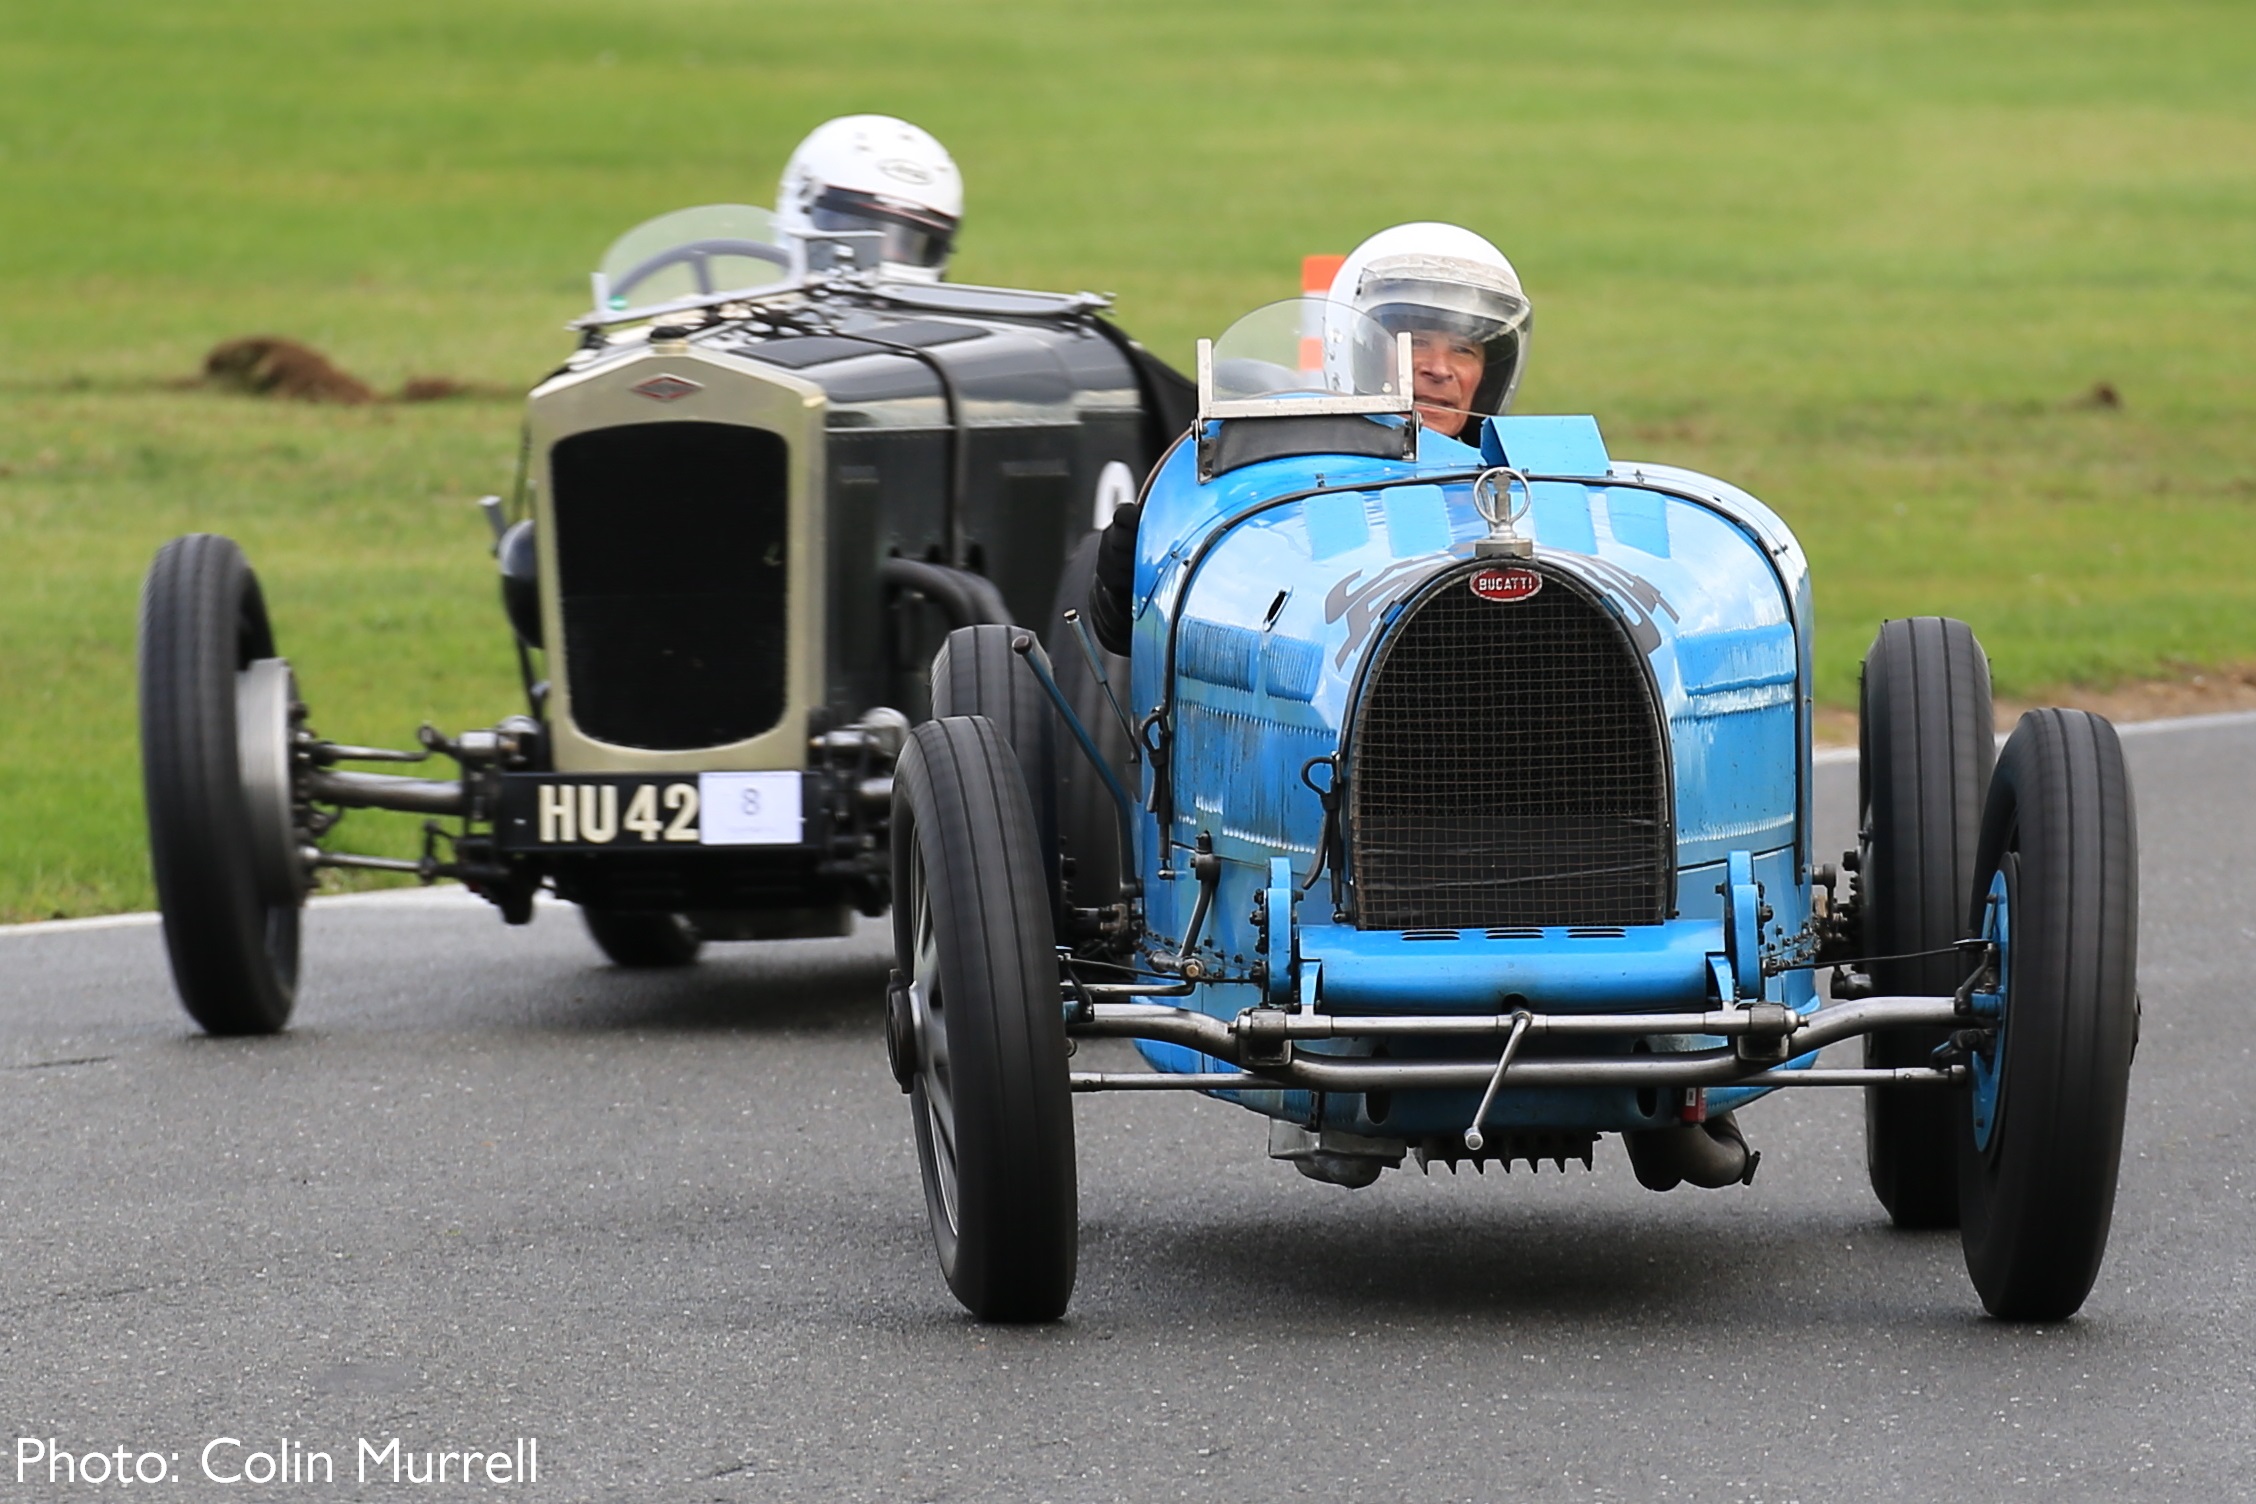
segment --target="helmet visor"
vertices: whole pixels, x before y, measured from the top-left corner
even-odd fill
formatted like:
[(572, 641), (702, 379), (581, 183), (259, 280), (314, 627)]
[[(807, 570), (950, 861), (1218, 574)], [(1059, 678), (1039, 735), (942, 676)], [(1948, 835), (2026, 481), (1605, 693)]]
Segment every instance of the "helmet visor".
[(1507, 411), (1521, 374), (1533, 309), (1509, 273), (1465, 258), (1411, 254), (1382, 258), (1367, 269), (1356, 286), (1355, 305), (1391, 333), (1435, 333), (1468, 340), (1482, 348), (1486, 365), (1468, 412), (1473, 416)]
[(1456, 279), (1376, 269), (1362, 281), (1355, 304), (1391, 332), (1433, 331), (1461, 336), (1485, 345), (1526, 325), (1530, 307), (1525, 297), (1501, 287), (1479, 285)]
[(809, 224), (817, 232), (877, 232), (882, 236), (880, 258), (885, 263), (932, 268), (945, 264), (958, 223), (954, 218), (928, 208), (858, 191), (834, 188), (818, 196), (808, 211)]

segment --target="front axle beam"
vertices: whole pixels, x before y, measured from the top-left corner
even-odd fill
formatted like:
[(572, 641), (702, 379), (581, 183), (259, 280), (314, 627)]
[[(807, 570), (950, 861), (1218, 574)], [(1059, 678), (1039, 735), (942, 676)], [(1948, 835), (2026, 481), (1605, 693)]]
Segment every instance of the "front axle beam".
[[(1883, 1028), (1960, 1025), (1966, 1021), (1954, 998), (1896, 996), (1834, 1002), (1805, 1015), (1776, 1004), (1676, 1013), (1345, 1016), (1251, 1008), (1229, 1021), (1193, 1010), (1148, 1003), (1083, 1003), (1068, 1012), (1067, 1031), (1074, 1036), (1139, 1039), (1175, 1044), (1241, 1068), (1233, 1072), (1078, 1075), (1074, 1089), (1297, 1089), (1348, 1092), (1515, 1087), (1620, 1086), (1638, 1088), (1819, 1085), (1951, 1085), (1964, 1078), (1961, 1068), (1878, 1070), (1782, 1068), (1783, 1060)], [(1427, 1061), (1346, 1057), (1295, 1050), (1289, 1046), (1303, 1040), (1371, 1038), (1421, 1039), (1507, 1038), (1518, 1027), (1527, 1038), (1629, 1038), (1664, 1035), (1732, 1038), (1725, 1048), (1596, 1057), (1525, 1057), (1478, 1059)]]

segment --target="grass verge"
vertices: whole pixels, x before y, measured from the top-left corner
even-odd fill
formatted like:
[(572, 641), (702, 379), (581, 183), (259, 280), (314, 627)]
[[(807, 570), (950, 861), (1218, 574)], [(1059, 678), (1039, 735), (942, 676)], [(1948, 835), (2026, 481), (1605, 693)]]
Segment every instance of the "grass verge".
[(1540, 312), (1522, 410), (1596, 412), (1617, 454), (1692, 465), (1746, 485), (1796, 526), (1816, 567), (1820, 698), (1853, 702), (1856, 662), (1882, 616), (1938, 611), (1973, 622), (2010, 696), (2256, 659), (2256, 385), (2243, 334), (2256, 321), (2255, 14), (2232, 4), (1606, 4), (1374, 12), (1348, 3), (826, 5), (689, 0), (632, 14), (588, 0), (351, 8), (85, 0), (0, 14), (0, 280), (0, 859), (0, 919), (87, 913), (148, 903), (132, 722), (132, 625), (140, 572), (165, 536), (203, 527), (245, 543), (325, 732), (394, 740), (422, 720), (483, 725), (516, 701), (473, 497), (507, 483), (518, 416), (504, 400), (343, 409), (266, 404), (170, 387), (219, 339), (264, 331), (301, 336), (382, 389), (425, 373), (522, 390), (554, 361), (601, 246), (640, 217), (715, 198), (763, 201), (790, 146), (817, 119), (859, 108), (897, 110), (949, 141), (971, 184), (962, 279), (1117, 290), (1125, 324), (1174, 357), (1248, 307), (1292, 291), (1297, 260), (1406, 218), (1453, 218), (1491, 235), (1518, 263)]

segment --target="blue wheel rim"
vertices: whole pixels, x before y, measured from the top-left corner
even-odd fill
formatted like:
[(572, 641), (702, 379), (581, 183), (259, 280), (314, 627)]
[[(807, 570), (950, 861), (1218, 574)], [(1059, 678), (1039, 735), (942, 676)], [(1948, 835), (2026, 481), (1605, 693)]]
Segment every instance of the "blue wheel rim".
[(2010, 886), (2003, 868), (1992, 875), (1985, 903), (1982, 937), (1996, 945), (1996, 992), (1975, 991), (1969, 999), (1976, 1018), (1991, 1029), (1986, 1043), (1971, 1053), (1971, 1109), (1974, 1146), (1986, 1153), (1997, 1126), (1999, 1092), (2008, 1024), (2007, 1001), (2010, 995)]

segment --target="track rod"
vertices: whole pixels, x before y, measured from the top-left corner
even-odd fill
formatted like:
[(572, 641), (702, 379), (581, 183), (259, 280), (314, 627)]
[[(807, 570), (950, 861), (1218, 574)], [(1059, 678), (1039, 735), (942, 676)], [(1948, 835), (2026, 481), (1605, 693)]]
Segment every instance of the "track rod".
[(315, 769), (306, 776), (306, 794), (313, 802), (348, 808), (373, 808), (436, 815), (461, 815), (467, 808), (467, 799), (461, 783), (455, 780), (436, 780), (394, 775)]
[[(1944, 1068), (1772, 1068), (1723, 1084), (1767, 1088), (1804, 1087), (1895, 1087), (1932, 1088), (1963, 1085), (1968, 1076), (1964, 1065)], [(1272, 1075), (1247, 1072), (1152, 1072), (1070, 1073), (1068, 1080), (1072, 1092), (1192, 1090), (1201, 1091), (1306, 1089), (1299, 1083), (1285, 1078), (1291, 1067)], [(1517, 1078), (1517, 1061), (1511, 1075)]]
[[(1267, 1064), (1279, 1040), (1383, 1036), (1453, 1038), (1508, 1035), (1518, 1024), (1518, 1015), (1351, 1017), (1250, 1010), (1229, 1022), (1189, 1009), (1144, 1003), (1096, 1003), (1068, 1020), (1068, 1031), (1075, 1036), (1135, 1038), (1179, 1044), (1233, 1065), (1248, 1066), (1247, 1046), (1258, 1035), (1257, 1077), (1265, 1087), (1334, 1091), (1481, 1089), (1494, 1081), (1505, 1087), (1622, 1085), (1640, 1088), (1743, 1085), (1908, 1084), (1958, 1079), (1917, 1069), (1902, 1073), (1774, 1071), (1775, 1061), (1744, 1060), (1736, 1047), (1630, 1056), (1513, 1058), (1499, 1075), (1500, 1058), (1438, 1061), (1373, 1060), (1294, 1051), (1282, 1064)], [(1527, 1014), (1523, 1032), (1529, 1038), (1630, 1037), (1657, 1034), (1743, 1036), (1779, 1040), (1787, 1053), (1799, 1056), (1882, 1027), (1951, 1025), (1964, 1022), (1950, 997), (1883, 997), (1836, 1002), (1805, 1016), (1772, 1004), (1688, 1014)]]

